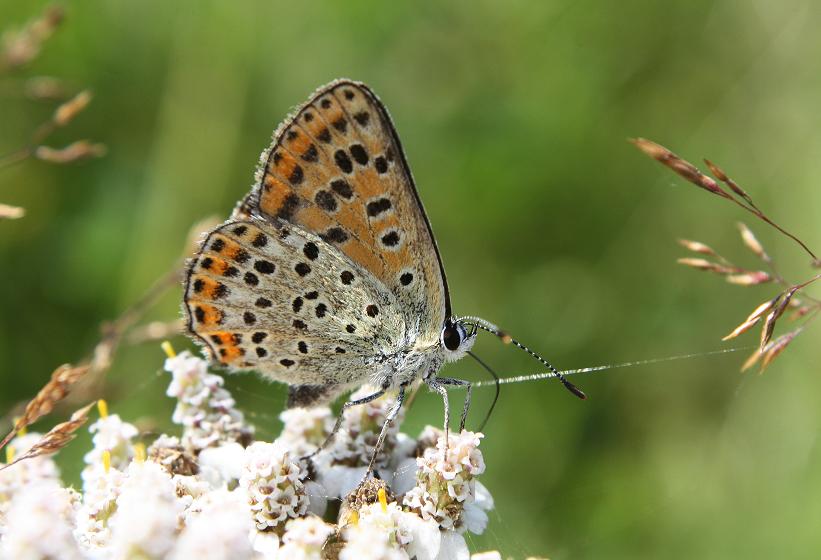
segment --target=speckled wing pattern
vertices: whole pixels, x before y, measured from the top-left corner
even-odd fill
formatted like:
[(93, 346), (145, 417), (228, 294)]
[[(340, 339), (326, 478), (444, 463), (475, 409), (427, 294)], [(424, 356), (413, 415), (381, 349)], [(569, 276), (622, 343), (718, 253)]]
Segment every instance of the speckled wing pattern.
[(258, 174), (256, 187), (240, 207), (290, 222), (319, 235), (381, 281), (399, 297), (409, 324), (419, 322), (420, 332), (437, 338), (446, 314), (446, 285), (436, 246), (396, 133), (386, 109), (371, 90), (363, 84), (340, 79), (322, 88), (275, 132), (275, 141), (263, 158)]
[(366, 85), (341, 79), (322, 88), (276, 130), (272, 146), (263, 154), (254, 189), (236, 208), (232, 220), (209, 234), (188, 270), (185, 299), (189, 330), (207, 345), (214, 357), (229, 366), (258, 369), (272, 378), (294, 384), (361, 383), (373, 368), (373, 361), (402, 347), (436, 345), (449, 307), (446, 282), (433, 236), (417, 194), (397, 136), (385, 108)]
[[(230, 221), (210, 233), (190, 268), (185, 297), (192, 329), (221, 363), (239, 368), (254, 368), (279, 381), (315, 384), (344, 384), (349, 381), (338, 376), (362, 374), (368, 357), (374, 356), (374, 345), (391, 349), (404, 333), (404, 321), (394, 295), (362, 271), (354, 275), (349, 262), (342, 254), (323, 243), (319, 237), (288, 226), (276, 228), (262, 220)], [(335, 365), (335, 372), (328, 372), (329, 358)]]

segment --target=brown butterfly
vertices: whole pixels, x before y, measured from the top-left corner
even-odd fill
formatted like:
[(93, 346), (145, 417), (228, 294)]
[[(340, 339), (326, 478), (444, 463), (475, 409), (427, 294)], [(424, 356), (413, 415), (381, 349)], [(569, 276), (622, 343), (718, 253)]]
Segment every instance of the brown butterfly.
[[(215, 360), (234, 369), (254, 369), (266, 377), (289, 384), (289, 406), (311, 406), (330, 401), (342, 393), (366, 383), (378, 389), (370, 396), (345, 403), (344, 408), (374, 400), (389, 390), (398, 389), (397, 399), (376, 445), (376, 453), (411, 384), (420, 379), (445, 400), (445, 426), (449, 417), (446, 385), (463, 385), (468, 389), (460, 424), (463, 428), (470, 400), (470, 382), (437, 376), (444, 362), (459, 359), (470, 351), (480, 327), (524, 348), (490, 323), (476, 317), (455, 317), (452, 313), (445, 274), (436, 243), (395, 130), (385, 107), (365, 84), (342, 79), (322, 87), (275, 131), (273, 144), (262, 155), (253, 190), (236, 208), (230, 220), (210, 232), (187, 270), (184, 298), (188, 330)], [(560, 380), (579, 397), (584, 394), (559, 375)]]

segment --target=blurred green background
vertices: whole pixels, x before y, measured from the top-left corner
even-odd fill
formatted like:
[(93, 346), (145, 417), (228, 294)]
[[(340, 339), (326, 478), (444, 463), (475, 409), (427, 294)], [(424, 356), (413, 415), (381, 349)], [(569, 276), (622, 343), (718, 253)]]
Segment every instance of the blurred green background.
[[(341, 75), (368, 82), (393, 114), (440, 245), (457, 313), (479, 314), (500, 324), (563, 369), (756, 344), (757, 333), (726, 344), (719, 339), (778, 290), (771, 286), (743, 289), (675, 264), (677, 236), (705, 241), (741, 264), (759, 266), (739, 241), (734, 221), (747, 220), (791, 280), (809, 277), (808, 259), (795, 246), (729, 204), (694, 188), (638, 153), (625, 139), (638, 135), (658, 140), (694, 162), (706, 155), (729, 171), (770, 215), (816, 248), (820, 246), (821, 100), (821, 6), (812, 2), (741, 1), (623, 2), (241, 2), (147, 0), (67, 3), (67, 20), (29, 68), (0, 79), (0, 154), (19, 147), (55, 107), (17, 96), (15, 83), (32, 75), (53, 75), (96, 94), (91, 107), (49, 141), (56, 146), (84, 137), (108, 144), (105, 158), (66, 167), (31, 161), (0, 170), (0, 201), (27, 208), (25, 219), (0, 222), (0, 411), (32, 396), (58, 364), (81, 359), (98, 339), (100, 323), (117, 316), (178, 259), (191, 224), (210, 214), (224, 217), (249, 187), (258, 156), (279, 121), (319, 85)], [(554, 381), (505, 386), (482, 447), (488, 467), (483, 479), (497, 501), (487, 533), (469, 540), (472, 550), (499, 548), (505, 555), (563, 558), (811, 558), (821, 550), (821, 387), (817, 327), (798, 339), (764, 376), (737, 373), (750, 350), (606, 372), (573, 379), (591, 396), (586, 403), (573, 398)], [(143, 425), (172, 430), (161, 352), (155, 343), (122, 348), (103, 390), (112, 410)], [(275, 434), (284, 389), (244, 374), (226, 382), (265, 438)], [(476, 351), (503, 375), (541, 371), (525, 354), (483, 338)], [(404, 425), (410, 434), (441, 420), (441, 401), (427, 393), (416, 402)], [(0, 0), (0, 29), (18, 26), (41, 12), (44, 3)], [(77, 481), (87, 436), (58, 456), (67, 480)], [(156, 320), (172, 320), (179, 313), (180, 291), (175, 289), (148, 316)], [(484, 379), (477, 366), (467, 361), (448, 367), (448, 375)], [(478, 390), (471, 422), (481, 421), (493, 390)], [(173, 341), (178, 350), (193, 346), (180, 336)]]

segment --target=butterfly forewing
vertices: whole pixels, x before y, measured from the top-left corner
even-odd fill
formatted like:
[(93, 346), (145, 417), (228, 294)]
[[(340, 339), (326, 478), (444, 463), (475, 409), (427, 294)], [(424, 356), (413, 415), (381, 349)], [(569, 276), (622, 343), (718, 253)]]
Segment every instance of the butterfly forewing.
[(345, 385), (362, 379), (372, 372), (369, 358), (394, 350), (405, 335), (405, 323), (396, 296), (365, 270), (355, 268), (347, 257), (319, 237), (292, 225), (275, 226), (260, 220), (229, 222), (210, 233), (189, 266), (185, 290), (185, 303), (189, 329), (206, 345), (214, 359), (234, 368), (253, 368), (274, 379), (290, 383), (326, 385)]
[(393, 126), (385, 108), (366, 86), (348, 81), (337, 81), (321, 89), (276, 131), (273, 146), (265, 153), (255, 189), (238, 209), (237, 216), (258, 214), (270, 219), (288, 222), (316, 235), (323, 241), (341, 251), (353, 264), (369, 272), (397, 298), (405, 321), (423, 345), (435, 343), (445, 318), (447, 303), (446, 285), (434, 241)]

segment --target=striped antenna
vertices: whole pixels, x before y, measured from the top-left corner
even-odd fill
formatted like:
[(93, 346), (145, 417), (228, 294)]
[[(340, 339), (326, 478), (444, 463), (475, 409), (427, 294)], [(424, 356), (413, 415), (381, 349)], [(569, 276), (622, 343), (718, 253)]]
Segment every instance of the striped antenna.
[(588, 397), (580, 389), (566, 379), (557, 369), (538, 354), (513, 338), (508, 334), (492, 323), (481, 318), (473, 316), (457, 317), (454, 320), (464, 325), (468, 325), (479, 328), (495, 335), (505, 344), (512, 344), (530, 355), (550, 370), (550, 371), (564, 386), (568, 390), (580, 399), (585, 399)]

